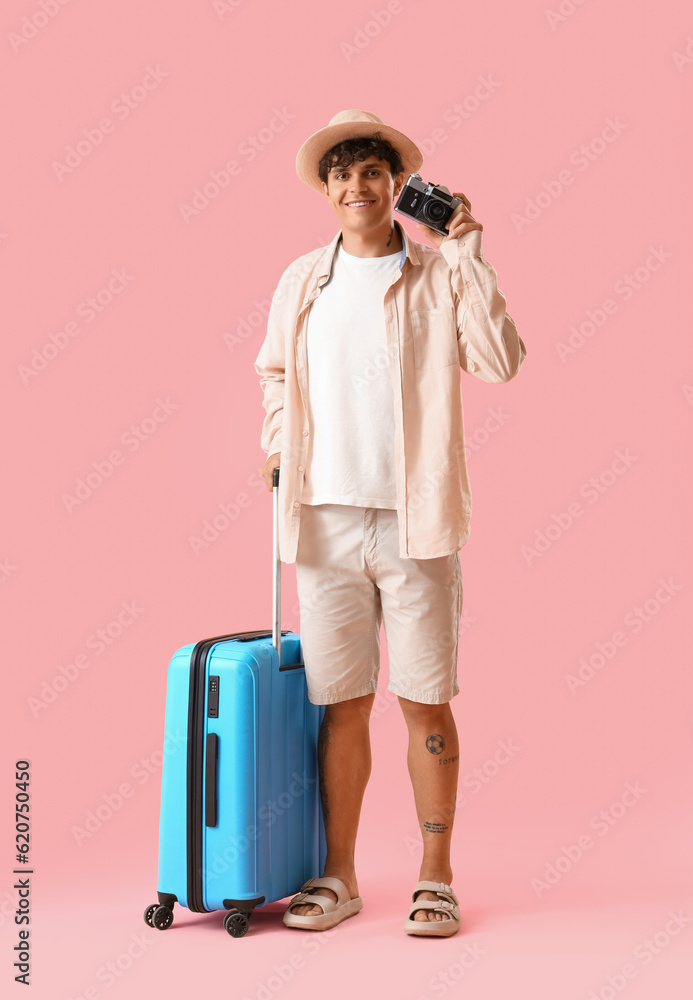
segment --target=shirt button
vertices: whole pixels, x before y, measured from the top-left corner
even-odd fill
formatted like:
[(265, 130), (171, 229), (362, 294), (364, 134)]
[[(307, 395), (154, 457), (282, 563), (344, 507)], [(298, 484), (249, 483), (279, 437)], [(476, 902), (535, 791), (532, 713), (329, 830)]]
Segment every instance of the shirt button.
[(303, 466), (299, 466), (298, 469), (298, 471), (304, 471), (304, 467)]
[(303, 436), (308, 436), (308, 432), (309, 431), (305, 430), (302, 432)]
[(300, 504), (299, 502), (294, 502), (293, 506), (295, 507), (293, 508), (297, 508), (301, 505)]

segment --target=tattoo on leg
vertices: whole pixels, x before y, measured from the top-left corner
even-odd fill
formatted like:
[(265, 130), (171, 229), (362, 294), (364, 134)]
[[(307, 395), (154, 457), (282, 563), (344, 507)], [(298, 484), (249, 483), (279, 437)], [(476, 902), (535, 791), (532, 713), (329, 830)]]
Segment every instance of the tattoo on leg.
[(426, 747), (431, 754), (436, 755), (442, 754), (445, 744), (443, 736), (439, 734), (430, 734), (426, 740)]
[(318, 737), (318, 757), (319, 779), (320, 792), (323, 815), (323, 820), (325, 823), (329, 814), (328, 801), (328, 796), (325, 781), (325, 765), (327, 750), (330, 740), (329, 724), (327, 719), (323, 718)]
[(437, 822), (425, 821), (423, 824), (424, 828), (427, 832), (434, 833), (442, 833), (446, 832), (450, 828), (446, 824), (441, 822)]
[(460, 758), (458, 753), (457, 755), (444, 759), (439, 760), (439, 765), (443, 765), (451, 763), (456, 761)]

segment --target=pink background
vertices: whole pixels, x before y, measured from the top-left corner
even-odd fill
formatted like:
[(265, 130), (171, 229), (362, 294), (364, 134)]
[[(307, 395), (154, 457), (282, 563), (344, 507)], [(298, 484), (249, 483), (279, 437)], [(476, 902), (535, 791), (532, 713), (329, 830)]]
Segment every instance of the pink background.
[[(236, 0), (225, 14), (209, 3), (7, 1), (1, 15), (4, 146), (0, 251), (4, 287), (2, 601), (9, 642), (4, 661), (2, 981), (13, 981), (13, 763), (20, 756), (32, 760), (32, 975), (35, 998), (195, 996), (349, 996), (354, 988), (414, 1000), (462, 992), (470, 998), (690, 997), (693, 895), (691, 891), (690, 448), (693, 383), (690, 319), (680, 290), (690, 282), (690, 94), (693, 81), (693, 20), (683, 2), (405, 2), (386, 3)], [(372, 725), (373, 773), (364, 804), (356, 859), (364, 912), (326, 936), (284, 930), (279, 902), (256, 913), (247, 937), (234, 942), (221, 930), (221, 917), (180, 910), (167, 935), (145, 927), (140, 914), (155, 892), (166, 665), (175, 648), (210, 634), (269, 625), (271, 618), (271, 497), (258, 482), (263, 397), (252, 365), (265, 333), (264, 313), (282, 270), (297, 256), (330, 241), (338, 229), (332, 212), (294, 173), (297, 147), (341, 108), (372, 110), (424, 147), (423, 178), (466, 192), (528, 354), (518, 379), (498, 387), (461, 374), (474, 506), (471, 539), (462, 551), (465, 611), (455, 712), (461, 739), (460, 795), (452, 859), (464, 930), (447, 942), (408, 938), (401, 929), (421, 861), (401, 710), (387, 691), (387, 647)], [(186, 221), (181, 208), (233, 159), (240, 166), (207, 205)], [(124, 783), (130, 791), (100, 828), (78, 843), (74, 830)], [(293, 566), (284, 566), (283, 626), (300, 630)], [(224, 504), (232, 511), (222, 531), (197, 553), (191, 543)], [(65, 499), (98, 465), (107, 476), (69, 511)], [(101, 140), (68, 172), (57, 167), (86, 133)], [(137, 609), (103, 648), (93, 637), (122, 614), (124, 603)], [(114, 271), (126, 274), (92, 315), (84, 303), (108, 286)], [(593, 656), (592, 676), (571, 693), (567, 679)], [(560, 878), (542, 892), (533, 886), (559, 858)], [(583, 323), (583, 340), (564, 361), (558, 350)], [(505, 764), (492, 763), (502, 741), (517, 748)], [(544, 552), (525, 556), (551, 524)], [(484, 423), (500, 409), (504, 416), (491, 434)], [(533, 221), (517, 222), (540, 194)], [(604, 809), (612, 826), (593, 820)]]

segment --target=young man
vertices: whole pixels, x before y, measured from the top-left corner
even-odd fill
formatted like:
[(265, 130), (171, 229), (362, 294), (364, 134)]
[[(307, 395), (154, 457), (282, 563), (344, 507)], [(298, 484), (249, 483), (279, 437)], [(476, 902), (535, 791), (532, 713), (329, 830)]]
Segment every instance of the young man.
[(462, 586), (459, 551), (470, 535), (471, 493), (467, 476), (459, 368), (487, 382), (502, 383), (516, 376), (527, 353), (497, 285), (495, 269), (481, 256), (481, 224), (473, 218), (465, 194), (449, 220), (447, 237), (417, 223), (436, 248), (415, 242), (393, 217), (393, 203), (411, 172), (418, 172), (424, 158), (413, 142), (372, 113), (354, 110), (340, 112), (301, 146), (295, 163), (300, 179), (327, 198), (342, 228), (329, 245), (299, 257), (286, 269), (273, 296), (266, 337), (255, 363), (265, 397), (261, 445), (269, 457), (261, 471), (271, 491), (273, 469), (281, 464), (279, 544), (282, 561), (296, 563), (303, 654), (310, 701), (327, 705), (318, 743), (321, 796), (328, 848), (324, 876), (310, 879), (288, 905), (283, 922), (292, 927), (326, 929), (362, 909), (354, 864), (356, 837), (364, 792), (371, 770), (369, 722), (379, 671), (379, 628), (384, 620), (390, 665), (388, 689), (397, 695), (409, 733), (408, 764), (423, 841), (423, 858), (404, 929), (410, 934), (448, 936), (460, 928), (459, 902), (451, 887), (450, 849), (459, 767), (458, 737), (449, 702), (458, 692), (457, 665)]

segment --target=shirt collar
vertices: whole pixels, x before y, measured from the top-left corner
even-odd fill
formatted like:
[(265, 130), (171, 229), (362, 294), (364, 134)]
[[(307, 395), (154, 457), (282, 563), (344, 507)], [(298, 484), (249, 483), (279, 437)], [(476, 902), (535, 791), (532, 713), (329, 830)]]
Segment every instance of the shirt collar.
[[(410, 258), (412, 264), (417, 265), (421, 262), (420, 256), (417, 250), (416, 244), (409, 236), (407, 232), (401, 224), (395, 219), (394, 223), (397, 227), (401, 236), (403, 245), (399, 263), (400, 270), (402, 270), (407, 256)], [(342, 233), (341, 228), (326, 249), (320, 261), (317, 277), (330, 276), (334, 258)]]

